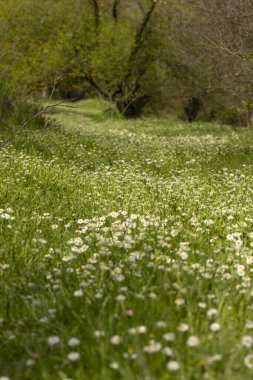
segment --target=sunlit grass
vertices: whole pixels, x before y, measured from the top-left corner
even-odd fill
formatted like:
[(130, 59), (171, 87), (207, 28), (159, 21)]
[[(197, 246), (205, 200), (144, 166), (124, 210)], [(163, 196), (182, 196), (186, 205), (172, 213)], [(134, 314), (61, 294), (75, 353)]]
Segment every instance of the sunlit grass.
[(46, 129), (39, 129), (17, 137), (0, 156), (0, 262), (2, 306), (0, 310), (0, 375), (15, 379), (72, 380), (99, 379), (149, 380), (186, 379), (251, 379), (253, 370), (253, 311), (252, 307), (253, 239), (252, 203), (253, 199), (253, 132), (249, 129), (240, 129), (214, 124), (199, 124), (188, 125), (172, 119), (152, 119), (126, 120), (107, 113), (107, 104), (102, 106), (94, 101), (85, 101), (72, 108), (60, 107), (51, 116), (57, 123)]

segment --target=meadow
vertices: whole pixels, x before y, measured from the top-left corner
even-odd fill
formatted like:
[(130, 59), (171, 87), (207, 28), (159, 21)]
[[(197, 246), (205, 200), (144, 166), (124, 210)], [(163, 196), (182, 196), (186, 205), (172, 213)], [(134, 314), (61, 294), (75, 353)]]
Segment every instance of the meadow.
[[(200, 123), (188, 124), (170, 118), (127, 120), (106, 114), (100, 104), (93, 101), (85, 101), (72, 108), (61, 107), (51, 110), (53, 120), (46, 129), (34, 128), (15, 138), (0, 154), (0, 339), (0, 380), (8, 380), (188, 380), (251, 379), (253, 375), (253, 165), (253, 129)], [(6, 137), (6, 131), (1, 131), (0, 138), (2, 142)]]

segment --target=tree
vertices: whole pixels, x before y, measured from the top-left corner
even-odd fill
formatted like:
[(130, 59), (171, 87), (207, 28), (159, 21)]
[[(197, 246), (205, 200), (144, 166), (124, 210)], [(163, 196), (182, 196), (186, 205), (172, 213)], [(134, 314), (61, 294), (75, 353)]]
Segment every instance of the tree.
[(184, 112), (186, 118), (191, 121), (200, 116), (209, 119), (215, 117), (223, 119), (226, 113), (233, 116), (239, 110), (239, 114), (251, 109), (253, 98), (252, 90), (253, 28), (252, 7), (251, 0), (225, 0), (221, 3), (217, 0), (48, 0), (41, 2), (33, 0), (13, 0), (8, 2), (0, 0), (0, 20), (1, 41), (0, 50), (0, 73), (9, 83), (25, 90), (26, 93), (41, 93), (42, 89), (48, 89), (49, 94), (56, 77), (60, 78), (57, 85), (58, 94), (64, 98), (99, 97), (113, 102), (121, 113), (127, 116), (138, 116), (145, 109)]
[[(159, 6), (160, 0), (143, 0), (141, 9), (133, 0), (129, 0), (127, 9), (120, 0), (84, 0), (56, 1), (52, 2), (48, 0), (39, 4), (34, 0), (24, 0), (21, 5), (17, 0), (7, 4), (3, 0), (3, 10), (0, 20), (3, 33), (5, 46), (10, 46), (14, 39), (14, 46), (4, 59), (1, 68), (15, 81), (23, 81), (30, 91), (43, 87), (50, 87), (56, 75), (60, 76), (58, 88), (62, 96), (69, 96), (77, 89), (87, 93), (95, 95), (114, 102), (121, 113), (129, 116), (139, 113), (150, 96), (144, 89), (144, 83), (149, 73), (153, 71), (152, 35), (153, 31), (152, 19), (156, 10)], [(12, 63), (16, 61), (17, 65)]]
[(199, 46), (203, 56), (205, 64), (200, 66), (199, 70), (199, 77), (209, 78), (207, 89), (205, 96), (208, 102), (213, 108), (227, 110), (228, 115), (232, 110), (231, 116), (236, 114), (237, 109), (238, 119), (242, 119), (240, 114), (248, 113), (253, 100), (252, 84), (253, 54), (253, 46), (252, 42), (253, 24), (253, 5), (250, 0), (225, 0), (221, 2), (217, 0), (192, 0), (190, 1), (181, 1), (185, 8), (188, 5), (189, 13), (193, 15), (191, 25), (191, 30), (186, 31), (191, 38), (195, 45)]
[[(95, 65), (85, 72), (84, 78), (91, 88), (104, 98), (114, 102), (121, 113), (128, 116), (135, 116), (140, 113), (143, 107), (149, 99), (149, 94), (143, 90), (142, 80), (151, 66), (149, 51), (152, 31), (149, 27), (151, 23), (151, 19), (160, 1), (161, 0), (151, 0), (146, 9), (142, 8), (143, 14), (139, 22), (138, 18), (130, 22), (125, 18), (121, 28), (119, 25), (119, 13), (120, 1), (116, 0), (112, 2), (110, 15), (106, 14), (102, 20), (101, 10), (102, 6), (99, 0), (92, 0), (94, 15), (94, 19), (97, 41), (92, 54), (91, 61), (95, 61)], [(108, 41), (110, 45), (110, 55), (107, 54), (108, 50)], [(117, 36), (123, 37), (125, 43), (120, 39)], [(115, 77), (115, 66), (118, 73)]]

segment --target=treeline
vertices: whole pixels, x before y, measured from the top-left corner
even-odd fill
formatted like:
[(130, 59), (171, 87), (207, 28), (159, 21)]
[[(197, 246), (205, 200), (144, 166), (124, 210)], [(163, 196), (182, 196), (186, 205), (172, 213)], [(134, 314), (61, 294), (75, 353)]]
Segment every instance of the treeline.
[(9, 87), (22, 90), (26, 95), (39, 96), (48, 96), (57, 77), (56, 97), (77, 99), (91, 97), (98, 97), (111, 101), (121, 114), (129, 117), (149, 113), (174, 112), (190, 121), (200, 118), (207, 120), (216, 119), (224, 122), (245, 125), (251, 124), (253, 107), (253, 4), (251, 0), (57, 0), (44, 0), (39, 2), (35, 0), (0, 0), (0, 28), (1, 34), (0, 57), (0, 75)]

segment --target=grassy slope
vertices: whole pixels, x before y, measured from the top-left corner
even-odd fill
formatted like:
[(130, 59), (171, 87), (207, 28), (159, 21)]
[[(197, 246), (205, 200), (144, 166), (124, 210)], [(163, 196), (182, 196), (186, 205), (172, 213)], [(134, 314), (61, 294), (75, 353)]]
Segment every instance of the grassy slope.
[[(227, 126), (195, 124), (191, 126), (168, 119), (128, 121), (106, 117), (101, 114), (101, 107), (92, 101), (79, 104), (77, 109), (62, 108), (55, 111), (54, 116), (62, 127), (33, 132), (17, 138), (0, 156), (0, 230), (1, 316), (0, 375), (7, 375), (12, 379), (81, 379), (139, 379), (249, 379), (252, 371), (244, 365), (244, 359), (253, 350), (243, 347), (241, 340), (243, 336), (252, 334), (253, 311), (251, 305), (252, 252), (253, 240), (248, 234), (253, 231), (252, 205), (253, 195), (252, 183), (253, 131), (245, 129), (235, 130)], [(200, 343), (193, 349), (187, 345), (188, 336), (198, 336)], [(180, 369), (172, 373), (166, 366), (171, 359), (179, 362)], [(68, 341), (73, 336), (80, 340), (80, 346), (68, 347)], [(66, 356), (72, 351), (80, 353), (80, 359), (73, 362)], [(58, 336), (61, 342), (51, 346), (47, 341), (49, 336)], [(220, 324), (221, 330), (213, 333), (209, 327), (215, 322)], [(116, 335), (120, 336), (120, 345), (115, 345), (109, 340)], [(180, 323), (188, 324), (188, 331), (180, 333)], [(209, 309), (215, 309), (214, 316), (210, 316)], [(214, 355), (222, 355), (216, 362)]]

